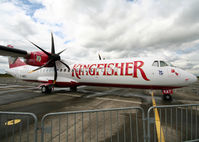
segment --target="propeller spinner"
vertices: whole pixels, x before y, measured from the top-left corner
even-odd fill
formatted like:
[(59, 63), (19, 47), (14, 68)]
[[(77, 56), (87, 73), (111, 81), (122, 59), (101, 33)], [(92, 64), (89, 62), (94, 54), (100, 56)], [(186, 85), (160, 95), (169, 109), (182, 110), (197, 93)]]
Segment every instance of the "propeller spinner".
[(49, 53), (34, 43), (30, 41), (32, 44), (42, 51), (47, 55), (48, 55), (48, 59), (49, 59), (47, 63), (40, 67), (35, 69), (36, 70), (32, 70), (30, 73), (34, 72), (43, 68), (43, 67), (47, 67), (49, 65), (53, 65), (54, 69), (54, 79), (53, 83), (55, 84), (55, 83), (57, 79), (57, 70), (56, 61), (57, 61), (65, 65), (68, 69), (68, 71), (70, 71), (70, 67), (65, 63), (62, 61), (61, 60), (60, 54), (65, 51), (65, 49), (60, 52), (56, 54), (55, 52), (55, 48), (53, 35), (51, 32), (51, 53)]

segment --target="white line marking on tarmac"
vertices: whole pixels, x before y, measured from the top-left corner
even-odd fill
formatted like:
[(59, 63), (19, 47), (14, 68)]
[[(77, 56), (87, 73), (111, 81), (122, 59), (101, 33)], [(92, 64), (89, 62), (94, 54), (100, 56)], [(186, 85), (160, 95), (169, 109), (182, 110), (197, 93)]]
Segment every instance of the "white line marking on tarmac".
[(36, 88), (26, 88), (24, 89), (12, 90), (6, 91), (2, 91), (1, 90), (0, 95), (2, 94), (9, 93), (22, 91), (27, 90), (31, 90)]
[[(3, 86), (0, 86), (0, 90), (2, 88), (11, 88), (16, 87), (20, 87), (22, 85), (7, 85)], [(24, 86), (23, 85), (23, 87), (24, 87)]]
[[(102, 100), (113, 101), (120, 102), (131, 103), (138, 104), (142, 104), (142, 102), (138, 101), (132, 101), (126, 100), (116, 99), (108, 98), (96, 97), (96, 99)], [(80, 95), (70, 94), (63, 94), (71, 97), (82, 97)]]
[(8, 84), (0, 84), (0, 86), (3, 86)]
[(123, 100), (115, 99), (107, 98), (103, 98), (97, 97), (97, 99), (103, 100), (107, 100), (121, 102), (131, 103), (138, 104), (142, 104), (142, 102), (135, 101)]

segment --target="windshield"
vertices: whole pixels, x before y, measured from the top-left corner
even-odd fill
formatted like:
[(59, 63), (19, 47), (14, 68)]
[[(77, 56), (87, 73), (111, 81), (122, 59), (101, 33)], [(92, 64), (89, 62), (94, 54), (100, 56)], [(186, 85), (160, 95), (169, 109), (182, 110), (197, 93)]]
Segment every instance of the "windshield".
[(160, 61), (160, 67), (168, 66), (168, 64), (166, 62), (162, 61)]
[(152, 66), (158, 67), (162, 67), (169, 66), (174, 67), (172, 64), (165, 61), (157, 61), (157, 60), (153, 62)]
[(159, 65), (158, 61), (154, 61), (152, 65), (153, 66), (159, 67)]

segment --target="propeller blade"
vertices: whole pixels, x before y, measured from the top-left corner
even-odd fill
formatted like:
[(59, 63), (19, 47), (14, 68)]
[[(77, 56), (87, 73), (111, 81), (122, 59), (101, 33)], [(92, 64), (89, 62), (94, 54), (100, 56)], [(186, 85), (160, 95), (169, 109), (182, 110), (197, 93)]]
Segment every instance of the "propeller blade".
[(49, 60), (47, 63), (41, 66), (40, 67), (33, 70), (27, 73), (32, 73), (48, 65), (52, 60)]
[(31, 43), (39, 49), (49, 56), (52, 55), (50, 54), (43, 49), (41, 48), (37, 45), (30, 41), (29, 42)]
[(36, 68), (36, 69), (29, 72), (27, 73), (32, 73), (46, 66), (46, 64), (38, 68)]
[(55, 49), (54, 42), (53, 33), (51, 31), (51, 43), (52, 41), (51, 50), (51, 54), (55, 54)]
[(65, 49), (60, 52), (57, 54), (59, 55), (67, 49)]
[(62, 61), (60, 60), (58, 61), (65, 65), (68, 69), (68, 71), (70, 71), (70, 67)]
[(53, 84), (55, 84), (57, 79), (57, 69), (55, 61), (54, 64), (54, 79)]

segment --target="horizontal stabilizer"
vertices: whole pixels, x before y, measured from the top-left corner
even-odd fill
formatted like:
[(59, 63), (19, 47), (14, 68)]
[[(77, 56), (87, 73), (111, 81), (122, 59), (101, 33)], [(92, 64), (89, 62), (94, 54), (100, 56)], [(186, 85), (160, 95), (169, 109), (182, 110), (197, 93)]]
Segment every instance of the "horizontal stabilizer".
[(19, 57), (27, 57), (28, 55), (27, 51), (19, 49), (12, 48), (0, 45), (0, 55), (4, 56)]

